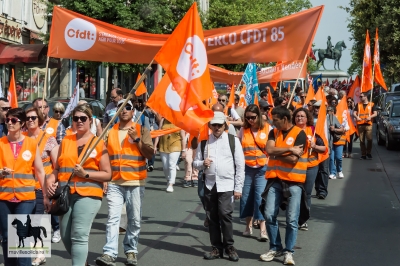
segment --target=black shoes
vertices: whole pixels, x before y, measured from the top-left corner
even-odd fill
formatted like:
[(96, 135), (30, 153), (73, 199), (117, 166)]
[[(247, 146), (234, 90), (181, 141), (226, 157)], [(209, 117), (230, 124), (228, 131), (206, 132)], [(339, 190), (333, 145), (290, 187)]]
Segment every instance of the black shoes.
[(204, 259), (208, 260), (212, 260), (220, 258), (223, 258), (223, 253), (222, 248), (220, 251), (218, 248), (214, 247), (212, 247), (212, 251), (208, 253), (205, 253), (204, 255)]
[(371, 160), (372, 159), (372, 155), (370, 154), (368, 154), (366, 155), (367, 159)]
[(235, 246), (229, 246), (225, 249), (225, 253), (229, 256), (229, 260), (231, 261), (235, 261), (235, 262), (239, 260), (239, 258), (235, 248), (233, 247)]
[(319, 194), (316, 196), (317, 198), (318, 199), (324, 200), (326, 197), (325, 195)]
[(368, 158), (366, 156), (362, 156), (361, 155), (360, 160), (366, 160)]

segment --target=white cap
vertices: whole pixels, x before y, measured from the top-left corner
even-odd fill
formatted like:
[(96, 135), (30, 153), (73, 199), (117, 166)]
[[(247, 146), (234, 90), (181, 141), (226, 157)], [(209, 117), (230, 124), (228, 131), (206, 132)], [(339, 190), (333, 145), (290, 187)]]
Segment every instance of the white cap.
[(212, 120), (211, 119), (210, 124), (224, 124), (226, 121), (225, 114), (222, 112), (216, 111), (215, 113), (214, 111), (214, 116)]

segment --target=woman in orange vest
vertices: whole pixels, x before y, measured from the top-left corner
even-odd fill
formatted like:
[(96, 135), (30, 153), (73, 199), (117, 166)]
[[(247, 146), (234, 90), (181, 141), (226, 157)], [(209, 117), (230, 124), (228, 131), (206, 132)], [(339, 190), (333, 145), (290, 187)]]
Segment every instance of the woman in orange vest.
[[(31, 266), (31, 258), (8, 258), (8, 223), (7, 219), (9, 214), (32, 214), (35, 204), (35, 181), (34, 174), (39, 181), (40, 187), (43, 187), (45, 174), (43, 168), (43, 164), (40, 158), (38, 146), (36, 141), (22, 134), (22, 129), (25, 125), (26, 117), (25, 111), (21, 108), (13, 108), (7, 112), (5, 121), (8, 129), (8, 135), (0, 138), (0, 228), (3, 238), (2, 242), (4, 261), (4, 266), (14, 266), (16, 265)], [(45, 197), (45, 203), (49, 200)]]
[[(103, 182), (111, 181), (111, 169), (110, 162), (107, 150), (102, 140), (90, 151), (97, 139), (90, 131), (90, 127), (92, 122), (92, 111), (86, 105), (76, 106), (72, 113), (73, 126), (78, 130), (76, 134), (65, 137), (60, 146), (58, 154), (58, 159), (52, 174), (47, 178), (46, 183), (47, 192), (50, 196), (54, 195), (55, 190), (58, 185), (62, 186), (66, 185), (72, 173), (74, 174), (69, 183), (71, 190), (70, 207), (67, 213), (62, 216), (60, 226), (61, 234), (61, 238), (67, 251), (71, 255), (72, 261), (72, 265), (85, 265), (88, 252), (88, 243), (91, 226), (96, 215), (100, 208), (103, 195)], [(87, 152), (90, 155), (81, 167), (80, 162)]]
[[(299, 108), (294, 111), (292, 118), (293, 124), (302, 129), (306, 133), (308, 140), (307, 147), (306, 151), (308, 155), (308, 160), (307, 167), (306, 178), (304, 186), (306, 192), (307, 198), (307, 203), (309, 210), (311, 207), (311, 196), (314, 185), (318, 171), (318, 166), (321, 161), (323, 161), (329, 157), (328, 150), (324, 143), (322, 139), (318, 134), (314, 134), (315, 130), (314, 126), (314, 122), (312, 114), (305, 108)], [(299, 229), (302, 230), (307, 231), (308, 227), (307, 223), (303, 223), (305, 224), (299, 225)]]
[[(52, 173), (55, 163), (57, 159), (58, 149), (58, 144), (55, 138), (39, 128), (44, 124), (44, 119), (41, 113), (36, 107), (31, 107), (26, 110), (26, 127), (28, 131), (26, 132), (27, 136), (31, 138), (36, 140), (38, 145), (39, 151), (43, 164), (45, 175), (49, 175)], [(36, 214), (44, 214), (45, 209), (43, 199), (43, 192), (40, 185), (38, 181), (36, 181), (35, 189), (36, 199), (36, 204), (33, 213)], [(60, 236), (58, 217), (52, 217), (52, 226), (54, 233), (52, 240), (52, 242), (59, 242)], [(46, 258), (39, 255), (32, 263), (33, 266), (42, 264), (46, 262)]]
[(244, 184), (240, 201), (240, 219), (246, 219), (246, 228), (242, 235), (248, 236), (252, 235), (252, 222), (253, 218), (259, 222), (260, 230), (260, 241), (268, 241), (268, 236), (266, 230), (264, 217), (259, 210), (259, 207), (261, 203), (261, 195), (265, 188), (266, 184), (266, 179), (264, 178), (267, 167), (268, 157), (266, 153), (265, 148), (271, 126), (263, 120), (259, 107), (253, 104), (249, 104), (245, 110), (245, 115), (244, 124), (239, 133), (238, 136), (241, 141), (245, 159), (245, 177)]

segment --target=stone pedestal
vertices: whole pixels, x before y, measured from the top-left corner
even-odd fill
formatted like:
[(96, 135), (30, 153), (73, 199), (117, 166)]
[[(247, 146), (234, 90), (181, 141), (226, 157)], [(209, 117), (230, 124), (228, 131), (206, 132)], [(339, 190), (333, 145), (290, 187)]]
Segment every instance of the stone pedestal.
[(325, 83), (328, 78), (328, 80), (331, 85), (332, 81), (333, 81), (337, 79), (338, 81), (349, 80), (350, 76), (348, 73), (340, 70), (317, 70), (319, 71), (312, 72), (310, 75), (313, 79), (322, 74), (322, 82)]

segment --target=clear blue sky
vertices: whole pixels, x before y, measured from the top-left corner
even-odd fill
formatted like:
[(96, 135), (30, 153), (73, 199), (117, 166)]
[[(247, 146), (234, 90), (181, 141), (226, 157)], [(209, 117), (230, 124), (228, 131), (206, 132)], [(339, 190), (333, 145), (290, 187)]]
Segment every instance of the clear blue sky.
[[(353, 43), (350, 39), (351, 35), (348, 30), (347, 26), (348, 22), (347, 20), (349, 16), (345, 11), (339, 8), (339, 6), (348, 6), (350, 0), (310, 0), (313, 6), (318, 6), (323, 5), (325, 6), (323, 14), (314, 40), (315, 46), (314, 48), (321, 48), (326, 49), (326, 45), (327, 37), (331, 35), (331, 41), (334, 46), (338, 41), (343, 40), (348, 48), (342, 52), (342, 56), (340, 62), (340, 69), (346, 72), (351, 64), (351, 58), (350, 54)], [(329, 70), (334, 69), (334, 61), (329, 59), (325, 60), (325, 67)], [(321, 69), (323, 69), (321, 65)]]

